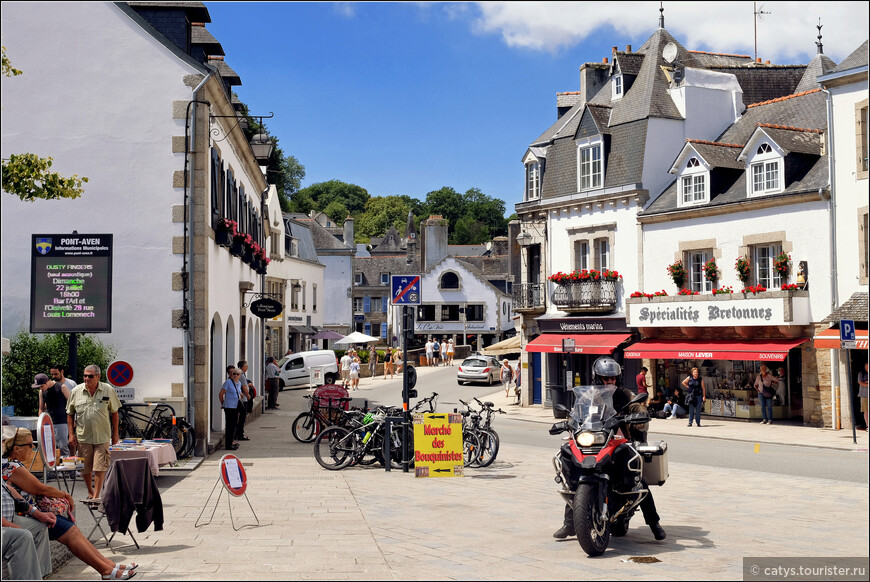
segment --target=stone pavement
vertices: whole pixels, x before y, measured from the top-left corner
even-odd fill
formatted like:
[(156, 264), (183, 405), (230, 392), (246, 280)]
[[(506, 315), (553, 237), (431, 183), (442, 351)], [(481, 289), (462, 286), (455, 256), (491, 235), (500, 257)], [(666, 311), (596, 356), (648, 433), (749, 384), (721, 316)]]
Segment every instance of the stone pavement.
[[(496, 462), (487, 469), (469, 470), (465, 478), (415, 479), (412, 474), (373, 467), (326, 471), (315, 462), (310, 446), (294, 440), (289, 426), (299, 409), (303, 391), (283, 392), (279, 399), (283, 409), (266, 413), (249, 425), (251, 439), (236, 452), (245, 466), (249, 482), (247, 494), (256, 518), (244, 498), (228, 498), (226, 492), (204, 512), (204, 520), (216, 509), (210, 525), (194, 527), (218, 478), (219, 450), (185, 476), (163, 475), (159, 478), (166, 519), (163, 531), (136, 534), (142, 550), (126, 547), (105, 553), (118, 560), (133, 560), (140, 564), (138, 579), (170, 580), (231, 579), (411, 579), (466, 580), (641, 579), (684, 580), (741, 578), (743, 556), (867, 556), (868, 483), (848, 483), (671, 462), (669, 482), (653, 491), (668, 538), (657, 543), (638, 513), (627, 536), (613, 540), (603, 557), (588, 559), (574, 538), (558, 542), (550, 536), (561, 522), (563, 504), (555, 491), (550, 453), (529, 446), (503, 445)], [(765, 434), (768, 442), (793, 442), (825, 431), (803, 427), (739, 425), (734, 427), (711, 421), (702, 434), (716, 438), (739, 438), (741, 429), (758, 441)], [(508, 407), (502, 392), (489, 398), (518, 418), (551, 424), (551, 412)], [(51, 575), (50, 579), (96, 579), (96, 574), (75, 558)], [(689, 429), (677, 421), (659, 421), (673, 431)], [(229, 505), (237, 526), (246, 525), (237, 532), (232, 529)], [(654, 558), (654, 563), (636, 563), (630, 558)], [(836, 447), (840, 435), (824, 435)]]

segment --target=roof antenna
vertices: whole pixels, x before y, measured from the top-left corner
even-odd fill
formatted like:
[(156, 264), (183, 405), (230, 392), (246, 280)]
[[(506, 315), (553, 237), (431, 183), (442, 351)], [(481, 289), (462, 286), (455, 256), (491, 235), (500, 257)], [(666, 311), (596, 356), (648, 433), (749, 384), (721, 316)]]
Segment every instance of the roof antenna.
[(764, 6), (763, 3), (760, 7), (756, 7), (757, 2), (753, 2), (754, 16), (754, 32), (755, 50), (754, 59), (756, 63), (758, 61), (757, 52), (757, 23), (763, 19), (761, 18), (765, 15), (771, 14), (771, 12), (763, 10)]
[(818, 48), (818, 54), (823, 54), (822, 36), (821, 31), (822, 27), (820, 17), (819, 20), (819, 24), (817, 25), (818, 33), (818, 40), (816, 44)]
[(663, 2), (660, 2), (660, 11), (659, 26), (660, 30), (665, 28), (664, 21), (664, 14)]

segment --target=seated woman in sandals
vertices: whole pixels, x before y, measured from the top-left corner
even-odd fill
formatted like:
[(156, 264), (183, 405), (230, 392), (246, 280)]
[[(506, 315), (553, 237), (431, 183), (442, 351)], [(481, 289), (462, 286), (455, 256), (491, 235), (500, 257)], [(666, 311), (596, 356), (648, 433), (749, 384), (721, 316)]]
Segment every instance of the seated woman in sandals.
[(30, 455), (33, 448), (33, 439), (29, 430), (12, 426), (3, 426), (2, 439), (2, 479), (9, 487), (10, 493), (14, 496), (19, 496), (32, 505), (27, 516), (16, 515), (13, 519), (14, 523), (21, 525), (32, 519), (42, 522), (48, 527), (49, 539), (58, 541), (67, 546), (73, 554), (101, 574), (103, 580), (126, 580), (135, 576), (137, 564), (117, 564), (102, 555), (83, 534), (71, 519), (49, 512), (37, 511), (35, 495), (62, 500), (67, 503), (71, 518), (74, 501), (70, 495), (43, 483), (34, 476), (23, 463)]

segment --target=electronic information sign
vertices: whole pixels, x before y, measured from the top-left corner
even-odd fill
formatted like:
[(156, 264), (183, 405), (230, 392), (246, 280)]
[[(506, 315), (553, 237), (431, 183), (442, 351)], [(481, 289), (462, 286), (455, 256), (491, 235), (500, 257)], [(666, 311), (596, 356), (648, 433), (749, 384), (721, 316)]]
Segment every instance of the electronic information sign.
[(32, 236), (30, 317), (30, 333), (111, 333), (112, 250), (113, 234), (74, 234), (41, 234)]

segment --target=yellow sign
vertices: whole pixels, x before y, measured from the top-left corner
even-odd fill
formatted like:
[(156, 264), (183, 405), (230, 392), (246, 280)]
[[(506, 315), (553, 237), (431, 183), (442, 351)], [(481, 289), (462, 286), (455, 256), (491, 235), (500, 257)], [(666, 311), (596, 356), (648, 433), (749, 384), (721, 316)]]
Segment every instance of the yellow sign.
[(435, 413), (414, 414), (413, 421), (415, 453), (415, 477), (444, 477), (463, 476), (463, 456), (462, 419), (461, 414)]

